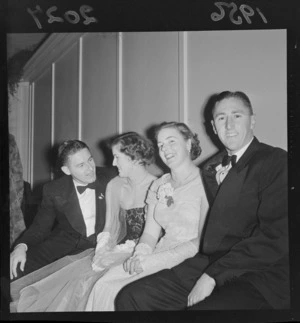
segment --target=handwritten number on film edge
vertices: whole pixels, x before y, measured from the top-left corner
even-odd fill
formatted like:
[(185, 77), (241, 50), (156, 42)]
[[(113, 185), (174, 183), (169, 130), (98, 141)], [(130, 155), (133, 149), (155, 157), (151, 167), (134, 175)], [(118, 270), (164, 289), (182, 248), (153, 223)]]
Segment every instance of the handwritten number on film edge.
[[(235, 24), (238, 25), (242, 24), (243, 21), (240, 15), (235, 20), (234, 16), (237, 11), (240, 10), (240, 11), (247, 22), (249, 24), (253, 23), (252, 22), (250, 18), (250, 17), (254, 16), (255, 12), (251, 6), (243, 4), (238, 8), (236, 4), (232, 2), (231, 3), (221, 2), (215, 2), (215, 6), (220, 10), (220, 13), (214, 12), (211, 15), (211, 19), (216, 22), (222, 20), (225, 16), (225, 11), (224, 7), (231, 8), (229, 15), (230, 21)], [(265, 24), (268, 21), (259, 8), (255, 8), (257, 12)]]
[[(87, 5), (83, 5), (79, 8), (80, 16), (77, 12), (73, 10), (65, 11), (64, 16), (65, 20), (61, 17), (57, 16), (54, 12), (58, 9), (55, 5), (47, 9), (46, 14), (48, 18), (47, 22), (50, 24), (57, 22), (58, 23), (63, 23), (66, 20), (68, 23), (75, 24), (79, 23), (81, 19), (80, 14), (84, 20), (83, 19), (83, 23), (84, 25), (88, 25), (91, 23), (97, 23), (98, 21), (95, 17), (91, 17), (86, 14), (88, 14), (93, 11), (93, 8)], [(37, 5), (34, 10), (27, 8), (27, 12), (31, 15), (39, 29), (43, 29), (40, 21), (37, 16), (39, 14), (43, 14), (44, 12), (39, 5)]]
[[(254, 9), (248, 5), (243, 4), (238, 8), (234, 2), (229, 3), (225, 2), (214, 2), (215, 6), (219, 9), (219, 13), (215, 12), (211, 13), (211, 19), (215, 22), (222, 20), (226, 14), (224, 7), (230, 9), (229, 16), (231, 22), (237, 25), (241, 25), (243, 21), (242, 17), (237, 13), (240, 12), (248, 24), (252, 23), (250, 17), (254, 16), (256, 12), (265, 24), (269, 23), (266, 18), (259, 8)], [(82, 16), (84, 25), (88, 25), (92, 23), (96, 23), (99, 21), (95, 18), (87, 15), (92, 12), (93, 8), (87, 5), (83, 5), (79, 7), (80, 16), (76, 11), (72, 10), (66, 11), (63, 16), (64, 18), (58, 16), (53, 13), (59, 9), (55, 5), (47, 9), (45, 14), (48, 18), (47, 22), (51, 24), (56, 22), (58, 23), (62, 23), (66, 21), (71, 24), (75, 24), (79, 23)], [(42, 15), (44, 12), (40, 6), (37, 4), (34, 10), (27, 8), (27, 12), (31, 15), (39, 29), (42, 29), (42, 25), (40, 21), (37, 16), (38, 14)]]

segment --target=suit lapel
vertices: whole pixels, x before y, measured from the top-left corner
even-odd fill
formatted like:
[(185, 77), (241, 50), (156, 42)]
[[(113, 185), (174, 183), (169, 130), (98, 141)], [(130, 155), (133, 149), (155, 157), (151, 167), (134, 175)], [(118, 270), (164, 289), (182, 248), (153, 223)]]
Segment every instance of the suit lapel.
[(81, 209), (73, 181), (71, 176), (68, 176), (68, 179), (67, 184), (65, 190), (65, 196), (66, 202), (64, 205), (64, 213), (72, 227), (78, 232), (83, 235), (86, 236), (86, 227)]
[[(57, 193), (56, 198), (60, 206), (60, 210), (66, 217), (68, 221), (75, 230), (84, 236), (86, 236), (86, 227), (76, 191), (73, 181), (71, 176), (66, 176), (66, 180), (65, 180)], [(106, 186), (108, 181), (106, 177), (100, 174), (97, 174), (95, 194), (96, 219), (95, 220), (95, 233), (97, 234), (103, 230), (105, 223), (106, 201), (105, 196)]]
[(204, 238), (204, 247), (207, 251), (216, 249), (232, 225), (234, 218), (238, 216), (235, 211), (235, 207), (238, 203), (241, 190), (243, 186), (248, 170), (248, 163), (259, 146), (258, 139), (254, 138), (251, 144), (239, 160), (235, 167), (231, 168), (221, 185), (220, 185), (209, 214), (206, 232)]
[(222, 161), (223, 157), (226, 153), (226, 151), (222, 151), (222, 152), (216, 155), (205, 165), (204, 166), (202, 174), (203, 174), (204, 183), (208, 200), (210, 205), (212, 205), (219, 189), (219, 186), (216, 180), (216, 168)]
[(239, 173), (249, 162), (249, 161), (253, 156), (260, 146), (260, 144), (256, 137), (255, 136), (252, 142), (249, 146), (248, 148), (238, 161), (235, 167), (235, 168)]

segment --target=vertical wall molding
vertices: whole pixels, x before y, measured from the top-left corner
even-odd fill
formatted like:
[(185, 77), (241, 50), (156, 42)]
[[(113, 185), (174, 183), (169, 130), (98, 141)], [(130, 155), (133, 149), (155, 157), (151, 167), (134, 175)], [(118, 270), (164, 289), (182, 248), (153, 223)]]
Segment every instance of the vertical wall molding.
[[(51, 144), (52, 148), (54, 146), (55, 130), (55, 63), (52, 63), (51, 68)], [(52, 169), (51, 170), (50, 174), (51, 180), (54, 178), (54, 173)]]
[(21, 104), (19, 112), (20, 115), (18, 119), (18, 126), (19, 124), (21, 139), (20, 137), (21, 146), (19, 149), (21, 155), (21, 159), (23, 164), (23, 177), (25, 181), (29, 182), (28, 172), (29, 174), (29, 160), (28, 162), (29, 156), (29, 143), (30, 139), (29, 134), (30, 129), (29, 126), (29, 119), (30, 103), (29, 99), (30, 95), (30, 88), (28, 82), (21, 82), (19, 86), (21, 87), (21, 95), (24, 105)]
[(83, 39), (82, 35), (79, 39), (79, 57), (78, 76), (78, 139), (81, 140), (82, 140), (82, 87), (83, 67)]
[(188, 97), (187, 92), (188, 86), (187, 63), (187, 32), (179, 32), (178, 35), (178, 43), (179, 51), (178, 49), (179, 67), (179, 89), (178, 93), (179, 97), (179, 121), (181, 122), (188, 123)]
[(55, 145), (54, 144), (55, 132), (55, 63), (53, 63), (52, 65), (51, 74), (52, 72), (51, 80), (52, 82), (51, 87), (51, 146)]
[(123, 34), (124, 33), (121, 32), (117, 33), (117, 129), (118, 133), (122, 133), (123, 131)]
[(54, 62), (60, 57), (65, 54), (68, 50), (84, 33), (52, 33), (45, 41), (42, 46), (43, 50), (37, 50), (36, 52), (24, 66), (24, 72), (23, 76), (24, 80), (29, 81), (34, 81), (40, 75), (43, 73), (45, 68)]
[(32, 190), (33, 188), (33, 158), (34, 138), (34, 108), (35, 110), (34, 103), (35, 83), (30, 84), (30, 88), (29, 92), (30, 94), (29, 101), (29, 151), (28, 170), (28, 176), (31, 187)]

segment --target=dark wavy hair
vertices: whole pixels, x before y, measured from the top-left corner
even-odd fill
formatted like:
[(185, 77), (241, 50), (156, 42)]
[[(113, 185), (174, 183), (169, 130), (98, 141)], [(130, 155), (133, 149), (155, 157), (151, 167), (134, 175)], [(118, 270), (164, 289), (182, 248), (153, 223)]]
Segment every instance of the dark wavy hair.
[(232, 98), (238, 99), (242, 101), (246, 108), (248, 108), (250, 115), (253, 115), (253, 110), (252, 105), (249, 98), (244, 92), (238, 91), (233, 92), (231, 91), (223, 91), (216, 96), (214, 105), (212, 109), (211, 117), (213, 120), (213, 113), (217, 103), (218, 103), (225, 99)]
[(110, 146), (112, 147), (118, 145), (121, 152), (129, 156), (133, 160), (137, 160), (142, 166), (148, 165), (154, 162), (154, 158), (155, 150), (153, 145), (151, 141), (142, 136), (135, 132), (127, 132), (117, 136), (111, 141)]
[(58, 167), (62, 167), (62, 166), (66, 165), (67, 162), (70, 155), (72, 155), (81, 150), (85, 148), (86, 148), (90, 151), (89, 147), (83, 142), (79, 140), (67, 140), (58, 146)]
[(159, 133), (162, 129), (169, 128), (173, 128), (178, 130), (186, 141), (191, 138), (191, 147), (190, 156), (192, 160), (194, 160), (199, 157), (202, 151), (201, 147), (200, 146), (200, 142), (197, 134), (192, 132), (188, 126), (184, 123), (176, 122), (164, 122), (162, 123), (156, 127), (155, 132), (155, 137), (157, 141), (158, 132)]

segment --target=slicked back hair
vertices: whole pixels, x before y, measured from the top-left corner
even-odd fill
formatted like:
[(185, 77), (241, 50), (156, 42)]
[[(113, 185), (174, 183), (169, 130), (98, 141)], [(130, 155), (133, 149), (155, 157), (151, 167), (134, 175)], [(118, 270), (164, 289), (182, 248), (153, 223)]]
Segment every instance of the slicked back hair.
[(233, 92), (229, 91), (223, 91), (217, 95), (215, 99), (215, 103), (213, 108), (211, 112), (211, 119), (213, 119), (213, 113), (217, 103), (218, 103), (225, 99), (233, 98), (241, 100), (245, 106), (249, 111), (251, 116), (252, 114), (253, 116), (253, 110), (252, 105), (249, 98), (244, 92), (238, 91)]
[(88, 146), (83, 142), (79, 140), (65, 140), (58, 148), (58, 165), (61, 167), (65, 165), (66, 165), (67, 162), (69, 157), (70, 156), (81, 150), (86, 148), (89, 150), (90, 150)]

